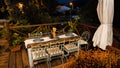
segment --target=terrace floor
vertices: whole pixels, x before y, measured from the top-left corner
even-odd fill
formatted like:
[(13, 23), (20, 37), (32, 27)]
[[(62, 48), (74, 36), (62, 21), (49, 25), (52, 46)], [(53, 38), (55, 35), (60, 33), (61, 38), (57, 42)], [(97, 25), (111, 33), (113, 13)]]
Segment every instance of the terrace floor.
[(26, 50), (20, 50), (22, 51), (12, 52), (2, 52), (2, 54), (0, 54), (0, 68), (29, 68), (29, 64), (27, 56)]
[[(2, 52), (0, 55), (0, 68), (30, 68), (29, 65), (28, 56), (27, 55), (27, 51), (24, 49), (21, 50), (16, 52)], [(55, 68), (57, 67), (55, 66), (61, 65), (61, 61), (58, 59), (54, 59), (56, 60), (51, 61), (51, 66)], [(35, 68), (47, 68), (47, 66), (46, 62), (45, 62), (35, 65)]]

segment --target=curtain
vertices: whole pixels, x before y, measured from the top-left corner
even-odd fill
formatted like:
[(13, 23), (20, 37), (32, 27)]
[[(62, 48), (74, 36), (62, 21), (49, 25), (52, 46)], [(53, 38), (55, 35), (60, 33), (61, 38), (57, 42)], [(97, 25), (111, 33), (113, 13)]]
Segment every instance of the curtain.
[(96, 47), (97, 46), (102, 49), (105, 50), (107, 45), (110, 46), (112, 46), (113, 38), (113, 33), (112, 26), (114, 11), (114, 0), (98, 0), (97, 11), (99, 20), (101, 24), (96, 31), (94, 35), (92, 40), (93, 42), (93, 46)]

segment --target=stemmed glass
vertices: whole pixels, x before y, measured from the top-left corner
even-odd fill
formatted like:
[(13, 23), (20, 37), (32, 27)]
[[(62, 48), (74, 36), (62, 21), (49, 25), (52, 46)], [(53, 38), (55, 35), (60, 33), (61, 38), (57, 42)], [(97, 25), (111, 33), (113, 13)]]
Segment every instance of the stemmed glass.
[(31, 34), (29, 32), (28, 34), (28, 38), (31, 38)]
[(43, 39), (41, 39), (41, 38), (43, 34), (44, 33), (40, 32), (38, 37), (40, 41), (43, 41)]

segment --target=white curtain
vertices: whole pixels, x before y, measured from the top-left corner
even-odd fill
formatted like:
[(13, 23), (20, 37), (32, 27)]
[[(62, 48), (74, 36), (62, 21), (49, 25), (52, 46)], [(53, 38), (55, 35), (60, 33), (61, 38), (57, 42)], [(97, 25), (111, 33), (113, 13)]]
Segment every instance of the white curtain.
[(112, 26), (114, 11), (114, 0), (98, 0), (98, 4), (97, 9), (98, 17), (100, 21), (101, 24), (96, 31), (93, 37), (92, 42), (93, 40), (93, 45), (94, 47), (97, 46), (102, 49), (105, 50), (107, 45), (112, 46), (113, 38), (113, 33)]

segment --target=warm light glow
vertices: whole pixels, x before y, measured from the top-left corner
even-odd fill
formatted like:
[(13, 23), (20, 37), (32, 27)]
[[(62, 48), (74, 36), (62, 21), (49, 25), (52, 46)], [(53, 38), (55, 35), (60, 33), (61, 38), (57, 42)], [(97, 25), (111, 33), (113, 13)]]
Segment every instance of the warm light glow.
[(71, 6), (73, 6), (73, 3), (71, 2), (68, 4)]
[(23, 8), (23, 4), (22, 3), (18, 3), (18, 8), (21, 9)]
[(17, 5), (20, 10), (22, 13), (23, 14), (24, 13), (23, 10), (23, 5), (24, 7), (23, 3), (19, 2)]

